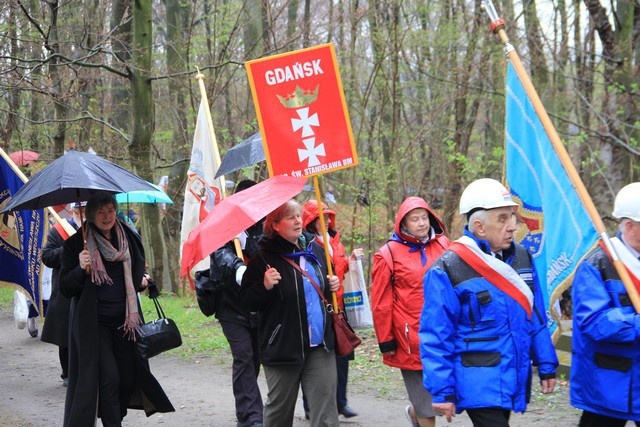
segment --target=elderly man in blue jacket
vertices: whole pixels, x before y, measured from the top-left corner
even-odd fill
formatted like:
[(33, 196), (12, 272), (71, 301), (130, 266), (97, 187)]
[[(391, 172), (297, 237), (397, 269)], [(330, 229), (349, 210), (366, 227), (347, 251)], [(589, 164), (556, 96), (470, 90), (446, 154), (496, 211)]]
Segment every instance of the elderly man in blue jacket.
[(473, 182), (463, 192), (460, 202), (460, 213), (467, 216), (468, 223), (463, 234), (428, 270), (424, 279), (425, 300), (421, 317), (420, 332), (421, 359), (424, 370), (424, 385), (433, 396), (433, 408), (449, 420), (457, 413), (466, 412), (476, 427), (508, 427), (511, 411), (524, 412), (529, 399), (533, 366), (537, 366), (543, 393), (551, 393), (555, 385), (555, 373), (558, 361), (549, 332), (541, 289), (530, 255), (524, 247), (513, 242), (513, 234), (516, 229), (515, 204), (506, 188), (496, 180), (484, 178)]
[[(571, 405), (583, 410), (579, 427), (624, 427), (628, 420), (633, 420), (640, 427), (640, 316), (636, 313), (628, 294), (613, 265), (609, 254), (599, 245), (581, 263), (575, 275), (572, 288), (573, 312), (573, 330), (571, 378)], [(620, 220), (618, 234), (610, 240), (620, 260), (624, 264), (636, 288), (640, 283), (640, 181), (623, 187), (617, 195), (614, 204), (613, 216)]]

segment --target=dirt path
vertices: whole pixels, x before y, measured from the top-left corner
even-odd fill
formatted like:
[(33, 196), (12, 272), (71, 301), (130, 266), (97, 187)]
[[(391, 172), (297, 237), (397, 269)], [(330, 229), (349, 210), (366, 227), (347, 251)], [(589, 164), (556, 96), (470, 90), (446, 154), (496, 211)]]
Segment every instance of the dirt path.
[[(66, 389), (62, 385), (57, 358), (57, 347), (41, 342), (39, 338), (31, 338), (26, 330), (17, 330), (10, 313), (0, 312), (0, 426), (24, 427), (61, 426)], [(149, 426), (232, 427), (236, 424), (231, 385), (230, 355), (228, 360), (207, 359), (196, 361), (185, 361), (173, 356), (161, 355), (151, 360), (152, 371), (164, 388), (176, 409), (175, 413), (157, 415), (147, 418), (142, 411), (130, 411), (124, 421), (124, 426)], [(350, 405), (360, 413), (357, 417), (347, 420), (341, 417), (341, 424), (345, 426), (410, 426), (403, 413), (407, 401), (400, 385), (399, 373), (392, 373), (389, 384), (370, 384), (364, 379), (356, 381), (350, 387), (349, 397)], [(523, 415), (513, 414), (512, 427), (561, 427), (577, 425), (577, 411), (569, 406), (567, 387), (560, 387), (559, 392), (531, 405), (528, 412)], [(299, 398), (293, 427), (308, 426)], [(452, 426), (471, 426), (465, 414), (456, 416)], [(437, 426), (447, 426), (446, 421), (439, 417)], [(261, 376), (261, 389), (265, 395), (266, 385)]]

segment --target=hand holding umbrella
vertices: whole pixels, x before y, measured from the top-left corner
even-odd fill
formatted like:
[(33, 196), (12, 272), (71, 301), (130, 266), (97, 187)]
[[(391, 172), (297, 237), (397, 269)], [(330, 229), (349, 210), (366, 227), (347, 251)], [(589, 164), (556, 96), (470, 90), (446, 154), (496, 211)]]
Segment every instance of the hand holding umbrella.
[(90, 269), (91, 261), (89, 250), (85, 249), (79, 253), (79, 263), (81, 268), (88, 274), (90, 273)]
[(268, 179), (242, 191), (227, 197), (220, 201), (200, 224), (192, 230), (183, 247), (180, 273), (181, 277), (185, 276), (193, 266), (243, 231), (260, 220), (272, 211), (302, 191), (306, 178), (293, 177), (280, 175)]

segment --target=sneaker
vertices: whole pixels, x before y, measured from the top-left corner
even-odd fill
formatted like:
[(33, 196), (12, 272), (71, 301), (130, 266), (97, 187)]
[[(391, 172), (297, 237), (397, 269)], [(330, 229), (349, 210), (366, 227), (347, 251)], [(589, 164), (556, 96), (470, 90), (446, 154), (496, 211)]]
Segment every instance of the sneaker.
[(410, 422), (412, 426), (413, 427), (420, 427), (419, 423), (415, 417), (416, 416), (412, 414), (412, 405), (407, 405), (405, 408), (405, 414), (407, 418)]
[(27, 328), (28, 326), (28, 331), (31, 337), (37, 337), (38, 335), (38, 327), (35, 318), (29, 318)]

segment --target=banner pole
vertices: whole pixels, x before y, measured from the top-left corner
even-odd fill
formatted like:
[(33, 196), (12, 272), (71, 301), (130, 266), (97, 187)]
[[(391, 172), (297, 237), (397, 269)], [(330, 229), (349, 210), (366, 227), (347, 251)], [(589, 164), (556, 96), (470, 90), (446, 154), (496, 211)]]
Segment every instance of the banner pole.
[[(323, 209), (322, 204), (323, 204), (320, 190), (319, 185), (319, 181), (317, 175), (313, 175), (313, 180), (315, 191), (316, 200), (318, 208), (319, 220), (321, 232), (323, 237), (325, 257), (326, 259), (328, 273), (330, 277), (334, 275), (330, 251), (329, 248), (329, 236), (327, 232), (327, 228), (324, 219)], [(332, 301), (334, 309), (337, 311), (339, 307), (338, 305), (337, 296), (336, 292), (332, 292)]]
[(544, 107), (530, 78), (515, 49), (511, 43), (504, 28), (506, 23), (497, 13), (491, 0), (482, 0), (482, 6), (491, 20), (490, 27), (494, 34), (498, 34), (504, 45), (505, 53), (511, 62), (554, 148), (557, 155), (601, 238), (610, 254), (615, 268), (622, 282), (637, 313), (640, 313), (640, 297), (624, 265), (620, 260), (611, 243), (603, 222), (589, 194)]

